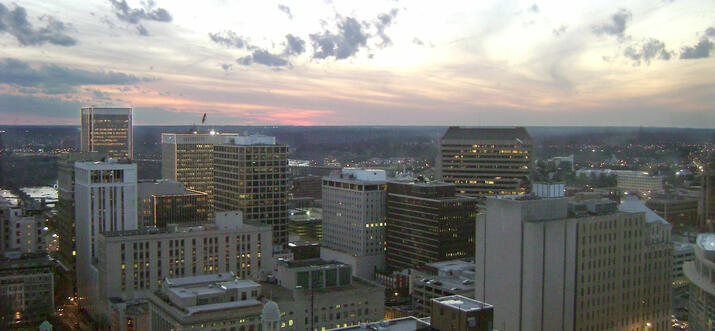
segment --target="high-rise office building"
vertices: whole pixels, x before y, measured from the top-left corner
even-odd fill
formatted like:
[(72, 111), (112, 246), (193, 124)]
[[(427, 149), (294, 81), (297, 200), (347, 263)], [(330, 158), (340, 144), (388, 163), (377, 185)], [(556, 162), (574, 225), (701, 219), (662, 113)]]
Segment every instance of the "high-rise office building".
[(133, 117), (132, 108), (81, 107), (81, 152), (99, 152), (112, 158), (121, 159), (133, 159)]
[(261, 136), (243, 136), (239, 137), (227, 137), (223, 144), (214, 147), (213, 167), (214, 175), (213, 202), (216, 211), (224, 211), (239, 210), (243, 212), (243, 217), (246, 222), (259, 222), (273, 227), (273, 248), (277, 251), (283, 251), (288, 241), (288, 231), (287, 227), (288, 217), (287, 194), (288, 194), (287, 173), (288, 163), (287, 156), (289, 148), (285, 145), (276, 144), (275, 137)]
[(683, 270), (690, 284), (689, 304), (688, 315), (688, 321), (692, 330), (711, 330), (715, 329), (715, 233), (705, 233), (698, 235), (696, 240), (695, 253), (695, 261), (687, 262), (683, 265)]
[(238, 137), (238, 134), (225, 134), (213, 132), (215, 133), (187, 133), (183, 134), (167, 133), (162, 133), (161, 144), (162, 161), (161, 170), (162, 178), (177, 181), (182, 183), (189, 189), (207, 193), (211, 199), (214, 185), (213, 170), (214, 146), (222, 144), (224, 140), (230, 137)]
[(386, 174), (384, 170), (344, 168), (341, 174), (336, 174), (323, 178), (322, 192), (323, 222), (322, 226), (323, 234), (321, 253), (321, 257), (340, 261), (352, 265), (355, 275), (367, 279), (374, 279), (375, 268), (381, 269), (384, 265), (385, 237)]
[[(56, 207), (57, 212), (55, 216), (55, 222), (58, 236), (59, 248), (59, 257), (63, 264), (72, 271), (74, 270), (75, 266), (76, 249), (75, 244), (76, 240), (75, 233), (75, 162), (80, 161), (99, 161), (106, 156), (98, 152), (89, 152), (81, 153), (68, 153), (63, 155), (58, 161), (58, 201)], [(74, 275), (73, 271), (69, 274)]]
[(437, 178), (446, 182), (455, 184), (459, 194), (478, 197), (490, 195), (509, 195), (522, 194), (530, 190), (530, 180), (532, 144), (532, 139), (523, 127), (507, 128), (472, 128), (450, 127), (440, 140), (440, 146), (437, 158)]
[(712, 161), (705, 164), (705, 169), (703, 170), (702, 183), (702, 214), (700, 218), (701, 225), (700, 226), (700, 230), (706, 232), (715, 232), (715, 162)]
[(396, 270), (416, 267), (427, 263), (474, 256), (474, 229), (477, 207), (477, 198), (455, 195), (455, 184), (435, 182), (430, 183), (420, 182), (387, 182), (386, 243), (386, 267)]
[(143, 180), (138, 182), (138, 201), (139, 205), (138, 212), (138, 221), (140, 226), (151, 226), (161, 228), (165, 227), (169, 224), (188, 225), (198, 225), (208, 222), (209, 212), (208, 197), (207, 193), (186, 189), (182, 183), (170, 180)]
[(570, 202), (565, 198), (540, 198), (533, 196), (516, 196), (508, 198), (488, 198), (486, 212), (477, 217), (475, 285), (475, 299), (492, 303), (495, 307), (494, 328), (506, 330), (619, 330), (668, 329), (670, 312), (672, 247), (669, 224), (638, 201), (629, 200), (620, 205), (608, 200), (597, 201), (586, 207), (588, 215), (569, 217)]
[(76, 256), (77, 280), (77, 285), (80, 304), (92, 314), (97, 316), (100, 302), (86, 299), (94, 298), (93, 294), (98, 291), (98, 272), (96, 264), (99, 257), (97, 237), (103, 232), (133, 230), (137, 229), (137, 167), (135, 163), (121, 162), (110, 160), (106, 162), (75, 162), (75, 200)]

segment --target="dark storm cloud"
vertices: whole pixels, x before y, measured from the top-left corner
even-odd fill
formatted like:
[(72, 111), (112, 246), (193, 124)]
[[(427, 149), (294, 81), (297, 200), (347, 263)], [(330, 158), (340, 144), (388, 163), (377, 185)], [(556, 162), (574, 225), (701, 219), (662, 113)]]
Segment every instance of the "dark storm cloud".
[(383, 48), (391, 45), (392, 43), (391, 39), (385, 33), (385, 29), (391, 25), (393, 21), (393, 19), (397, 16), (398, 12), (398, 8), (393, 8), (390, 12), (378, 15), (375, 25), (377, 29), (377, 35), (381, 38), (382, 42), (379, 45), (379, 47)]
[(273, 54), (265, 50), (255, 50), (252, 54), (241, 58), (237, 59), (237, 63), (246, 66), (251, 64), (256, 63), (272, 67), (278, 67), (289, 66), (290, 64), (289, 62), (278, 55)]
[(621, 9), (611, 16), (611, 22), (591, 27), (593, 32), (599, 35), (604, 34), (616, 36), (623, 37), (628, 23), (632, 18), (631, 12), (625, 9)]
[(46, 26), (35, 29), (27, 19), (27, 13), (24, 7), (16, 5), (14, 9), (10, 10), (0, 3), (0, 34), (7, 33), (15, 37), (23, 46), (38, 46), (47, 43), (63, 46), (72, 46), (76, 44), (77, 40), (67, 35), (68, 26), (64, 23), (51, 16), (46, 15), (39, 18), (44, 22)]
[(109, 0), (112, 5), (115, 15), (122, 21), (132, 24), (139, 24), (142, 20), (162, 22), (172, 22), (172, 15), (165, 9), (156, 7), (155, 1), (149, 0), (145, 3), (145, 8), (132, 8), (127, 4), (126, 0)]
[(240, 36), (231, 30), (227, 30), (216, 33), (209, 33), (209, 38), (214, 42), (226, 46), (226, 47), (242, 49), (244, 48), (251, 49), (253, 48), (248, 42), (245, 37)]
[(134, 84), (145, 80), (133, 75), (110, 71), (106, 72), (94, 72), (78, 69), (74, 69), (52, 65), (45, 65), (38, 69), (34, 69), (26, 63), (16, 59), (8, 58), (0, 62), (0, 84), (7, 84), (19, 87), (27, 87), (36, 88), (47, 94), (60, 94), (72, 92), (75, 87), (85, 85), (121, 85)]
[(299, 37), (295, 36), (291, 34), (286, 34), (286, 46), (284, 54), (289, 55), (297, 55), (302, 54), (305, 50), (305, 41)]
[(699, 43), (694, 46), (690, 47), (682, 47), (680, 55), (680, 59), (693, 59), (706, 58), (710, 56), (710, 51), (713, 49), (714, 45), (710, 40), (706, 39), (701, 39)]
[(345, 59), (354, 55), (358, 52), (360, 48), (366, 46), (369, 35), (363, 28), (362, 24), (352, 17), (346, 17), (338, 21), (338, 30), (336, 33), (326, 30), (321, 33), (314, 34), (310, 34), (310, 38), (314, 51), (313, 57), (319, 59), (324, 59), (330, 57), (334, 57), (337, 59)]
[(278, 7), (278, 9), (287, 15), (289, 19), (293, 19), (293, 14), (292, 16), (291, 10), (288, 6), (281, 4), (279, 4)]
[(79, 110), (84, 105), (77, 102), (66, 101), (55, 97), (48, 97), (21, 95), (0, 94), (0, 114), (13, 115), (31, 115), (52, 118), (72, 118), (76, 117)]
[(625, 49), (624, 56), (632, 60), (635, 66), (639, 66), (643, 62), (648, 66), (653, 59), (658, 59), (667, 61), (672, 57), (672, 52), (668, 51), (664, 43), (656, 39), (651, 38), (645, 42), (640, 47), (636, 46), (630, 46)]

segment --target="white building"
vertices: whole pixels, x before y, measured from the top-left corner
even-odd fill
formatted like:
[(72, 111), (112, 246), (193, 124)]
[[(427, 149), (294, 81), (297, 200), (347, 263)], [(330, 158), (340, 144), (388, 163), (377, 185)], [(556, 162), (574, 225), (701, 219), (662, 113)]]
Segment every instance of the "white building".
[(509, 198), (487, 198), (487, 213), (477, 216), (475, 299), (494, 304), (494, 328), (502, 330), (570, 330), (641, 329), (648, 324), (659, 330), (665, 330), (669, 327), (671, 283), (672, 244), (670, 238), (670, 225), (638, 201), (631, 201), (618, 207), (604, 200), (604, 208), (590, 206), (583, 209), (591, 212), (579, 217), (569, 217), (569, 200), (565, 198), (543, 199), (531, 196)]
[(20, 207), (12, 207), (8, 204), (3, 204), (0, 208), (0, 253), (4, 251), (15, 251), (23, 253), (47, 252), (47, 243), (43, 218), (38, 216), (29, 215)]
[(193, 329), (210, 330), (259, 330), (261, 323), (261, 314), (263, 310), (263, 305), (260, 300), (261, 294), (261, 286), (255, 282), (238, 278), (231, 272), (218, 274), (178, 278), (166, 278), (159, 290), (151, 294), (149, 298), (150, 303), (151, 331), (163, 331)]
[(645, 195), (649, 195), (663, 191), (664, 176), (650, 176), (647, 172), (633, 171), (629, 172), (619, 172), (617, 175), (617, 187), (621, 192), (638, 193)]
[(151, 292), (160, 288), (164, 278), (189, 277), (232, 272), (244, 279), (264, 279), (272, 270), (272, 244), (270, 227), (242, 224), (240, 212), (222, 212), (216, 214), (216, 224), (193, 227), (170, 227), (165, 229), (147, 228), (138, 230), (107, 232), (98, 235), (98, 260), (95, 265), (99, 273), (99, 284), (96, 296), (102, 304), (103, 314), (107, 315), (108, 300), (113, 297), (126, 301), (147, 298)]
[(694, 261), (685, 263), (683, 269), (686, 276), (690, 280), (689, 311), (688, 321), (692, 330), (711, 330), (715, 329), (715, 234), (711, 233), (704, 233), (697, 236), (695, 251), (696, 257)]
[(110, 160), (109, 162), (75, 162), (75, 208), (77, 283), (78, 293), (81, 305), (94, 315), (98, 314), (99, 302), (88, 300), (95, 297), (98, 290), (98, 278), (97, 261), (99, 257), (98, 246), (98, 236), (103, 232), (137, 230), (137, 168), (136, 164)]
[(379, 170), (344, 168), (341, 174), (323, 178), (322, 191), (323, 221), (323, 237), (321, 251), (321, 257), (329, 260), (335, 260), (352, 265), (354, 275), (367, 279), (374, 279), (374, 269), (384, 267), (386, 200), (386, 175), (384, 170)]

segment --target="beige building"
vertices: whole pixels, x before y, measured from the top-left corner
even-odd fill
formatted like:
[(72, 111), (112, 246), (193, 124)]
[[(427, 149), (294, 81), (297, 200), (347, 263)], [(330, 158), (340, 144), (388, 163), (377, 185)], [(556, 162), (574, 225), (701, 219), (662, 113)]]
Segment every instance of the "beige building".
[(600, 202), (603, 206), (589, 206), (583, 216), (571, 217), (568, 210), (574, 210), (566, 198), (543, 199), (532, 196), (487, 199), (487, 212), (477, 218), (475, 299), (494, 304), (494, 328), (506, 330), (642, 330), (647, 326), (655, 330), (668, 330), (670, 313), (672, 246), (669, 224), (638, 201), (629, 200), (618, 206), (608, 200)]
[(692, 330), (711, 330), (715, 329), (715, 233), (704, 233), (697, 236), (695, 251), (695, 260), (691, 262), (686, 262), (683, 267), (683, 271), (690, 282), (689, 309), (688, 321)]
[(449, 183), (455, 184), (458, 194), (478, 197), (490, 195), (507, 195), (522, 194), (530, 190), (530, 181), (532, 142), (531, 137), (523, 127), (507, 128), (472, 128), (450, 127), (440, 140), (439, 154), (437, 158), (437, 179)]
[(262, 292), (277, 303), (281, 313), (280, 325), (282, 330), (323, 330), (382, 320), (384, 314), (385, 287), (352, 276), (350, 265), (338, 262), (313, 259), (300, 261), (278, 262), (275, 275), (277, 284), (262, 283)]
[(242, 224), (238, 212), (216, 213), (216, 223), (197, 227), (169, 227), (165, 229), (148, 228), (132, 231), (109, 232), (98, 235), (99, 252), (97, 266), (99, 272), (98, 299), (104, 305), (105, 311), (108, 298), (118, 298), (124, 301), (148, 297), (149, 292), (159, 289), (164, 278), (187, 277), (232, 272), (242, 278), (260, 280), (272, 271), (272, 251), (271, 232), (269, 227)]
[(81, 107), (81, 152), (99, 152), (115, 159), (133, 159), (133, 112), (131, 108)]
[(663, 191), (664, 176), (650, 176), (647, 172), (635, 171), (619, 171), (617, 174), (617, 187), (621, 193), (640, 193), (638, 194), (649, 196)]
[(151, 330), (156, 331), (186, 330), (190, 329), (213, 330), (260, 330), (263, 305), (260, 300), (261, 296), (261, 286), (255, 282), (238, 278), (231, 272), (217, 274), (178, 278), (166, 278), (160, 289), (150, 294), (149, 299), (149, 304), (151, 319)]
[(31, 215), (21, 207), (12, 207), (8, 205), (0, 205), (0, 253), (7, 251), (13, 251), (21, 253), (39, 253), (47, 251), (47, 244), (45, 234), (44, 218), (39, 215)]
[(411, 270), (410, 275), (410, 290), (412, 298), (412, 305), (415, 315), (420, 316), (430, 316), (432, 313), (432, 300), (440, 297), (454, 295), (460, 295), (472, 298), (474, 294), (475, 262), (469, 258), (462, 260), (453, 260), (428, 263), (420, 268)]
[(288, 183), (288, 146), (276, 144), (275, 137), (261, 136), (247, 136), (243, 137), (227, 137), (223, 144), (215, 146), (213, 171), (214, 175), (213, 202), (216, 211), (239, 210), (243, 212), (245, 222), (258, 222), (273, 227), (273, 248), (277, 251), (283, 251), (288, 241), (288, 207), (287, 203)]

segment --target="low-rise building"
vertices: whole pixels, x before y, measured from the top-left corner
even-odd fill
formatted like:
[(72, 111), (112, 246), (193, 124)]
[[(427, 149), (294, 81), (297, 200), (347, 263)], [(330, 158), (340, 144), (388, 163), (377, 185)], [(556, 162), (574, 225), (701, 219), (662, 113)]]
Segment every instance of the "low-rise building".
[(16, 253), (6, 253), (4, 257), (0, 258), (0, 329), (28, 328), (33, 329), (54, 312), (54, 291), (53, 268), (50, 258), (47, 254), (21, 254)]
[(413, 308), (416, 315), (421, 316), (429, 316), (432, 312), (432, 305), (431, 300), (435, 298), (453, 295), (461, 295), (467, 297), (474, 297), (474, 276), (475, 265), (473, 260), (464, 259), (466, 260), (453, 260), (430, 263), (419, 269), (413, 269), (410, 275), (410, 288), (412, 295)]
[(314, 240), (318, 241), (322, 240), (322, 209), (318, 208), (302, 208), (300, 209), (291, 209), (289, 213), (288, 230), (290, 239), (297, 237), (297, 240)]
[(162, 331), (191, 329), (214, 330), (260, 330), (262, 306), (261, 300), (261, 287), (258, 283), (248, 280), (239, 279), (231, 272), (225, 273), (179, 278), (166, 278), (159, 290), (151, 293), (149, 297), (151, 321), (151, 330)]
[(664, 176), (650, 176), (647, 172), (635, 171), (619, 171), (617, 174), (617, 188), (623, 193), (638, 193), (649, 196), (663, 191)]
[(681, 196), (662, 196), (647, 200), (646, 205), (657, 214), (673, 225), (673, 232), (680, 232), (690, 230), (697, 230), (699, 213), (698, 210), (698, 199)]
[(47, 251), (47, 241), (44, 234), (45, 230), (44, 219), (38, 215), (32, 215), (25, 210), (22, 206), (12, 207), (7, 205), (0, 208), (0, 253), (4, 251), (16, 251), (22, 253), (38, 253)]

